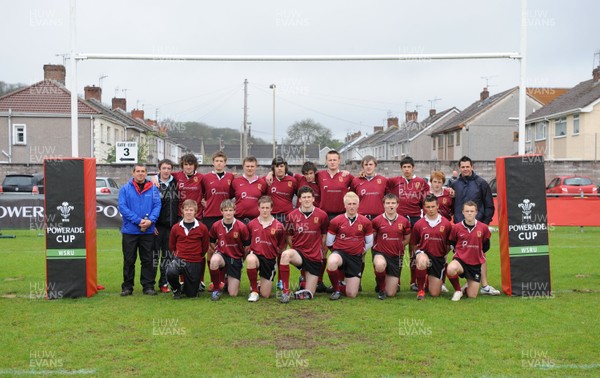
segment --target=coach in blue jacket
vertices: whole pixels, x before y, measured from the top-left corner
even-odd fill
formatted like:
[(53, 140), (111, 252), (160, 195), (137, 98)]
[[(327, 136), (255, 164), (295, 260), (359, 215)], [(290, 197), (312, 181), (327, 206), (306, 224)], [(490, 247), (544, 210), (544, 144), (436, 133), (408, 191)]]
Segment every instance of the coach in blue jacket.
[(122, 216), (123, 224), (121, 229), (122, 235), (123, 265), (123, 279), (121, 296), (128, 296), (133, 294), (133, 290), (135, 274), (135, 266), (138, 250), (141, 263), (141, 270), (140, 283), (145, 295), (156, 295), (155, 284), (157, 265), (153, 261), (153, 249), (155, 225), (160, 213), (161, 201), (159, 192), (155, 185), (146, 179), (147, 173), (146, 167), (142, 165), (135, 165), (133, 169), (133, 178), (119, 190), (119, 210)]

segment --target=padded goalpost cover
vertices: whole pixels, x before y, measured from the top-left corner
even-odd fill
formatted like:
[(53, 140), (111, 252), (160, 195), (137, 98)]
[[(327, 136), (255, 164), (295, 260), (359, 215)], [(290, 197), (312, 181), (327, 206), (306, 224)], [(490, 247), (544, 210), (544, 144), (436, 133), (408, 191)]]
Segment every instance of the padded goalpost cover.
[(63, 159), (48, 159), (44, 160), (45, 196), (44, 204), (45, 212), (46, 238), (46, 293), (48, 299), (73, 298), (85, 296), (90, 297), (97, 293), (96, 220), (96, 194), (95, 187), (96, 167), (95, 158), (65, 158)]
[(498, 222), (500, 238), (500, 245), (502, 280), (502, 289), (505, 294), (512, 296), (537, 297), (551, 296), (550, 270), (548, 240), (548, 227), (546, 202), (544, 160), (542, 155), (524, 155), (521, 156), (500, 157), (496, 159)]

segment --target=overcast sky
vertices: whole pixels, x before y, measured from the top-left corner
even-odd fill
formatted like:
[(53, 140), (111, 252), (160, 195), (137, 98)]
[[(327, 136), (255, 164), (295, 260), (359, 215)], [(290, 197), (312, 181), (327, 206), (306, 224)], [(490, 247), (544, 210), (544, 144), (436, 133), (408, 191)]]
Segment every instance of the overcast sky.
[[(77, 52), (94, 53), (243, 55), (270, 54), (409, 54), (507, 52), (520, 52), (520, 0), (430, 1), (324, 1), (140, 1), (77, 1)], [(356, 131), (370, 133), (389, 116), (404, 118), (405, 110), (419, 110), (419, 121), (426, 117), (433, 98), (438, 111), (455, 106), (461, 110), (478, 99), (480, 91), (489, 82), (490, 95), (519, 85), (519, 62), (515, 60), (461, 60), (357, 62), (208, 62), (88, 60), (78, 63), (78, 92), (82, 94), (84, 85), (98, 85), (102, 74), (103, 102), (109, 103), (113, 96), (126, 97), (128, 109), (143, 108), (149, 118), (170, 119), (177, 121), (200, 121), (216, 127), (240, 128), (243, 118), (243, 81), (248, 78), (248, 105), (253, 134), (268, 141), (272, 138), (273, 91), (268, 86), (276, 83), (276, 112), (277, 140), (281, 139), (289, 125), (304, 118), (311, 118), (330, 128), (339, 140)], [(533, 87), (570, 87), (591, 77), (595, 53), (600, 47), (597, 18), (600, 13), (600, 2), (596, 0), (528, 0), (527, 85)], [(0, 52), (0, 81), (32, 84), (43, 79), (42, 65), (63, 63), (62, 55), (70, 50), (69, 1), (2, 1), (0, 5), (2, 45)]]

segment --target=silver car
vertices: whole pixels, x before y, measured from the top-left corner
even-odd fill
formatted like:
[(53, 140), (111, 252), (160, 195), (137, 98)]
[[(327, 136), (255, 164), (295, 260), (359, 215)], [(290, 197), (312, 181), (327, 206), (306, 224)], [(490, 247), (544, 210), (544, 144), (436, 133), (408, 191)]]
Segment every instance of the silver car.
[(96, 195), (102, 195), (119, 194), (119, 185), (112, 178), (104, 177), (96, 177)]

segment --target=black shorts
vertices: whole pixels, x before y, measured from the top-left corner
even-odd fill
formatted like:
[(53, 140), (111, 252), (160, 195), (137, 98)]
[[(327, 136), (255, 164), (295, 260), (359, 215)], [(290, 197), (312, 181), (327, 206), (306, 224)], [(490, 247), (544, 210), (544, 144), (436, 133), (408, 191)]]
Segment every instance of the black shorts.
[(296, 250), (300, 256), (302, 260), (302, 264), (298, 268), (315, 276), (320, 276), (323, 263), (323, 261), (315, 262), (310, 260), (305, 257), (303, 253), (297, 250)]
[(459, 277), (464, 278), (471, 281), (480, 282), (481, 274), (481, 264), (474, 265), (470, 265), (465, 263), (461, 260), (457, 258), (454, 258), (454, 260), (458, 261), (461, 265), (464, 271), (462, 274), (459, 274)]
[(281, 213), (277, 214), (273, 214), (273, 217), (283, 225), (285, 226), (286, 224), (286, 214), (284, 213)]
[(417, 221), (421, 219), (421, 217), (419, 216), (406, 216), (407, 220), (408, 219), (411, 226), (411, 230), (413, 228)]
[(209, 230), (211, 229), (212, 225), (218, 221), (222, 220), (222, 216), (218, 216), (220, 217), (203, 217), (201, 221), (207, 228)]
[(361, 278), (362, 274), (362, 270), (363, 256), (361, 255), (351, 255), (346, 253), (346, 252), (335, 250), (331, 254), (337, 253), (342, 259), (342, 264), (341, 268), (344, 272), (346, 277), (350, 278), (355, 277)]
[(216, 253), (220, 255), (224, 260), (227, 273), (228, 277), (234, 278), (241, 281), (241, 273), (243, 265), (242, 259), (235, 259), (217, 251)]
[(332, 222), (330, 221), (339, 215), (344, 214), (343, 212), (341, 213), (328, 213), (328, 217), (330, 222)]
[(446, 266), (446, 257), (433, 256), (426, 252), (425, 252), (429, 259), (430, 264), (427, 268), (428, 275), (437, 278), (441, 280), (443, 279)]
[(383, 253), (373, 250), (372, 251), (372, 259), (373, 261), (376, 255), (380, 255), (384, 257), (386, 262), (386, 275), (392, 276), (398, 278), (400, 277), (400, 271), (402, 260), (400, 256), (396, 256), (392, 257)]
[(264, 278), (270, 281), (274, 281), (276, 269), (277, 261), (276, 259), (268, 259), (262, 255), (254, 254), (259, 260), (259, 274), (261, 278)]

